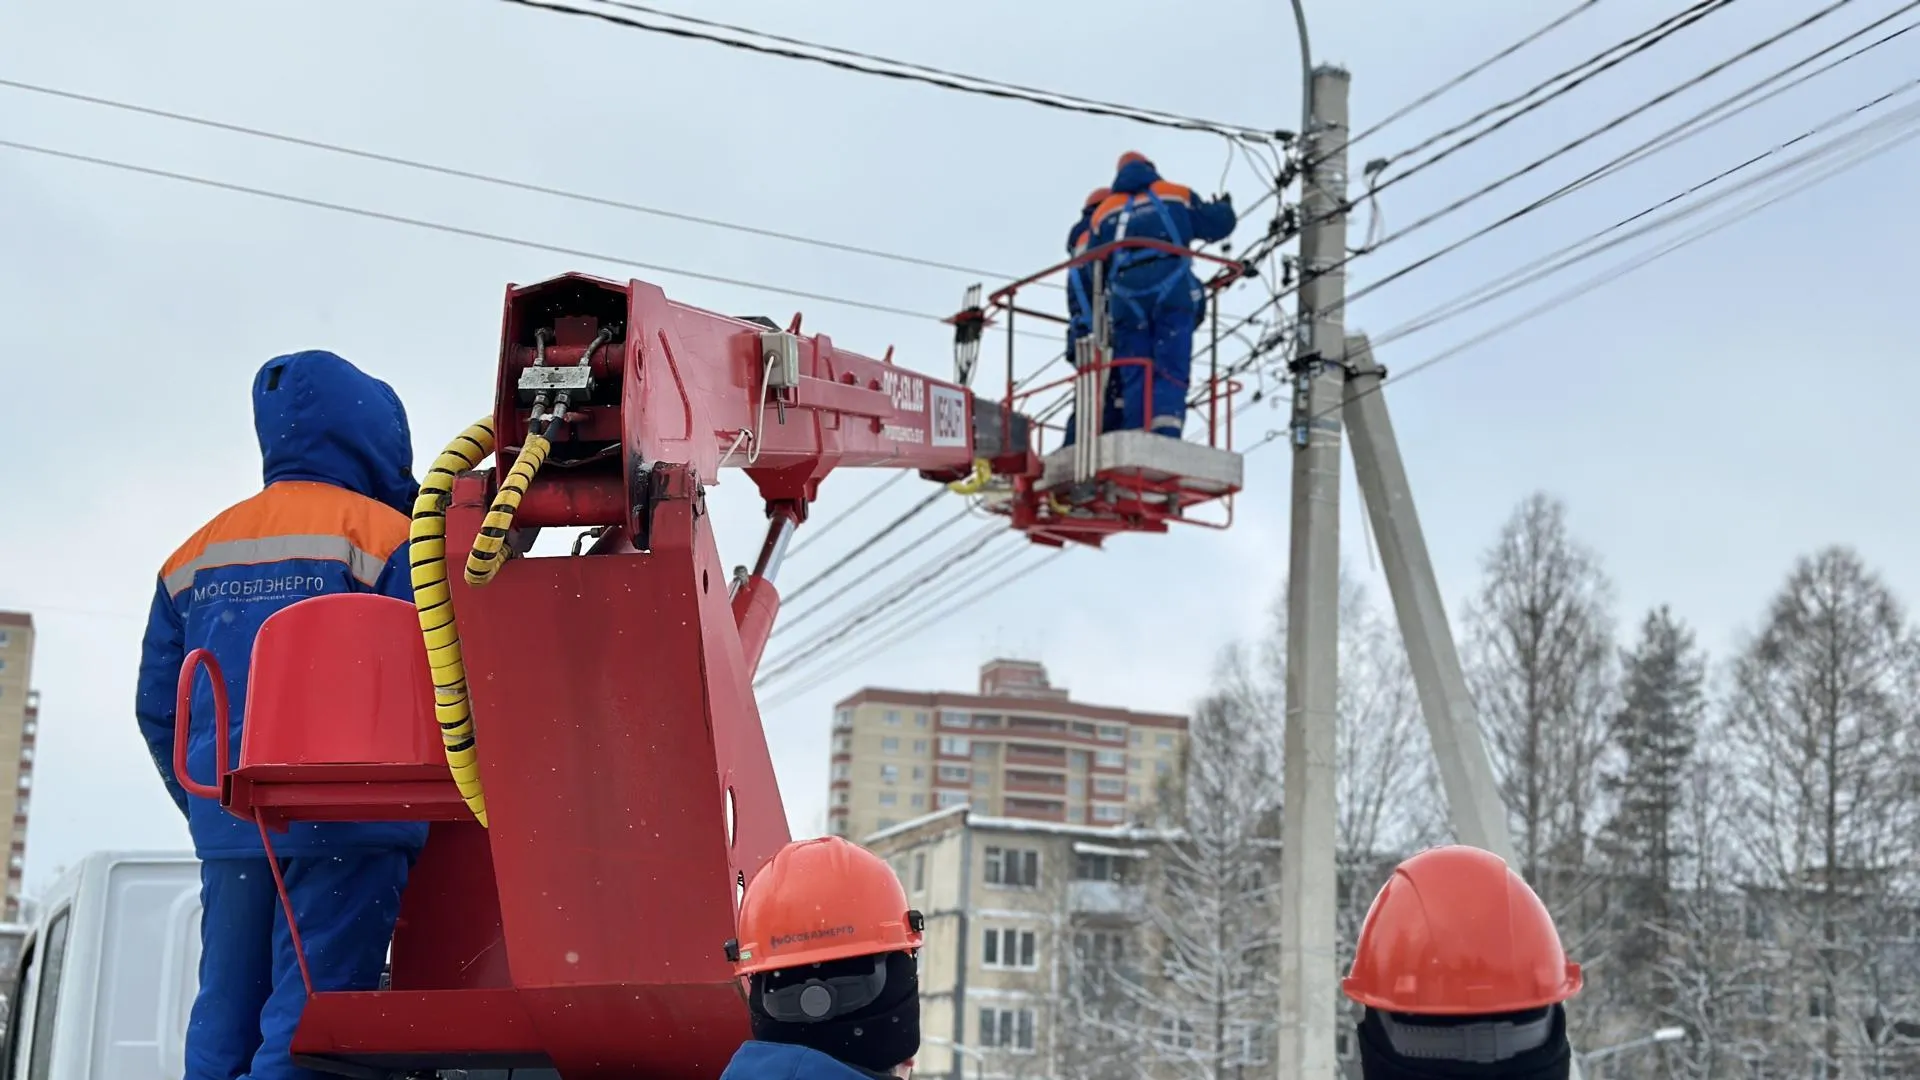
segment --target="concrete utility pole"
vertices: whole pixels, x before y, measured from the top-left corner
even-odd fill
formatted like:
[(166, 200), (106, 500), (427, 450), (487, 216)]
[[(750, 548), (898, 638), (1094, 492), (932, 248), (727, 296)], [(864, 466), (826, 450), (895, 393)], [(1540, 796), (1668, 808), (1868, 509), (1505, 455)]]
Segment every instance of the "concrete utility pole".
[(1324, 64), (1312, 69), (1307, 127), (1301, 134), (1302, 182), (1300, 279), (1290, 440), (1293, 449), (1291, 541), (1284, 748), (1279, 1075), (1294, 1080), (1333, 1080), (1336, 1073), (1336, 792), (1335, 757), (1338, 693), (1339, 518), (1342, 406), (1346, 383), (1344, 321), (1349, 73)]

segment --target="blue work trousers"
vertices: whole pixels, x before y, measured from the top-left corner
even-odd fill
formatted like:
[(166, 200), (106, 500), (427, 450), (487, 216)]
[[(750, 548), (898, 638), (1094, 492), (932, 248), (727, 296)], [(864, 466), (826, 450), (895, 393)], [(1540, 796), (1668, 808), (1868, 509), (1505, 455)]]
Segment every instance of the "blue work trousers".
[[(199, 984), (187, 1031), (184, 1080), (331, 1080), (325, 1074), (293, 1065), (289, 1046), (306, 1002), (306, 990), (268, 861), (263, 858), (204, 859)], [(414, 853), (406, 850), (374, 850), (284, 859), (282, 869), (316, 992), (377, 989)]]
[[(1113, 317), (1114, 359), (1113, 380), (1118, 386), (1120, 413), (1117, 429), (1143, 429), (1178, 439), (1182, 435), (1186, 413), (1194, 333), (1198, 312), (1193, 296), (1178, 288), (1159, 301), (1116, 302)], [(1146, 393), (1147, 369), (1126, 360), (1152, 360), (1152, 388)]]

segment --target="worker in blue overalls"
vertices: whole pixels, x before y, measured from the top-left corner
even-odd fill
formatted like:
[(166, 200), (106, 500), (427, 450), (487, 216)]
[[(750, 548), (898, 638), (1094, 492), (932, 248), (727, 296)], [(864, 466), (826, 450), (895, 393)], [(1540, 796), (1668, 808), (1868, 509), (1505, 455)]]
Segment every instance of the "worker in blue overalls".
[[(1184, 426), (1193, 334), (1203, 304), (1204, 290), (1192, 267), (1192, 256), (1145, 247), (1116, 250), (1105, 262), (1115, 364), (1128, 360), (1151, 360), (1153, 375), (1150, 390), (1141, 364), (1123, 364), (1113, 370), (1120, 394), (1119, 429), (1144, 429), (1178, 439)], [(1184, 249), (1191, 243), (1220, 241), (1231, 234), (1238, 220), (1229, 195), (1203, 201), (1189, 188), (1162, 179), (1150, 159), (1131, 151), (1120, 158), (1111, 194), (1096, 207), (1090, 221), (1096, 247), (1125, 239), (1163, 240)]]
[[(1091, 333), (1093, 274), (1093, 265), (1089, 263), (1069, 268), (1067, 279), (1069, 315), (1066, 358), (1070, 366), (1076, 363), (1078, 341)], [(1071, 258), (1077, 258), (1090, 249), (1092, 236), (1091, 219), (1095, 208), (1111, 194), (1110, 189), (1102, 187), (1094, 190), (1085, 199), (1080, 217), (1070, 231), (1065, 248)], [(1101, 426), (1104, 431), (1118, 421), (1117, 400), (1110, 382), (1106, 408)], [(1072, 445), (1076, 438), (1077, 416), (1070, 411), (1066, 425), (1063, 446)]]

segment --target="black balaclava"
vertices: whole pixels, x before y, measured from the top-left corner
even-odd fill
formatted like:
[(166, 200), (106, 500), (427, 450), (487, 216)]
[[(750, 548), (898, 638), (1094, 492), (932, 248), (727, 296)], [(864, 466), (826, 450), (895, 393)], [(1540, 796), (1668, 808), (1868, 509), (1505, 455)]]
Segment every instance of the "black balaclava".
[(1571, 1049), (1567, 1039), (1564, 1008), (1556, 1005), (1524, 1012), (1472, 1017), (1436, 1017), (1386, 1013), (1369, 1008), (1357, 1029), (1364, 1080), (1566, 1080), (1570, 1073)]
[(808, 982), (869, 974), (875, 969), (873, 957), (862, 957), (764, 973), (751, 978), (749, 1000), (753, 1036), (758, 1041), (805, 1046), (870, 1073), (884, 1074), (917, 1055), (920, 1045), (920, 1014), (916, 962), (911, 953), (897, 952), (885, 955), (883, 984), (872, 1002), (847, 1013), (812, 1022), (786, 1022), (768, 1015), (761, 995), (768, 989), (777, 990)]

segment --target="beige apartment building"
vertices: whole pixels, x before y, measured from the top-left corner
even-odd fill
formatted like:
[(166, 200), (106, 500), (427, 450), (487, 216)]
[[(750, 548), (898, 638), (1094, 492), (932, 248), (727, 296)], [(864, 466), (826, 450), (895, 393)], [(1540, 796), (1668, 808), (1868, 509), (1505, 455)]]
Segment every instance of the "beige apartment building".
[(1144, 949), (1139, 932), (1145, 909), (1144, 860), (1174, 833), (1126, 825), (1099, 827), (980, 815), (961, 805), (873, 834), (864, 843), (892, 865), (912, 905), (927, 918), (920, 973), (922, 1044), (915, 1073), (961, 1080), (1040, 1080), (1087, 1073), (1087, 1033), (1074, 1028), (1075, 1009), (1102, 971), (1123, 967)]
[(8, 858), (4, 905), (0, 921), (18, 921), (20, 913), (34, 749), (37, 732), (38, 694), (30, 688), (34, 630), (30, 614), (0, 611), (0, 815)]
[(982, 666), (977, 694), (864, 688), (836, 705), (832, 732), (828, 832), (854, 840), (935, 811), (969, 805), (982, 814), (1071, 825), (1115, 826), (1142, 822), (1161, 787), (1183, 776), (1187, 718), (1072, 701), (1066, 689), (1052, 687), (1041, 663), (997, 658)]

